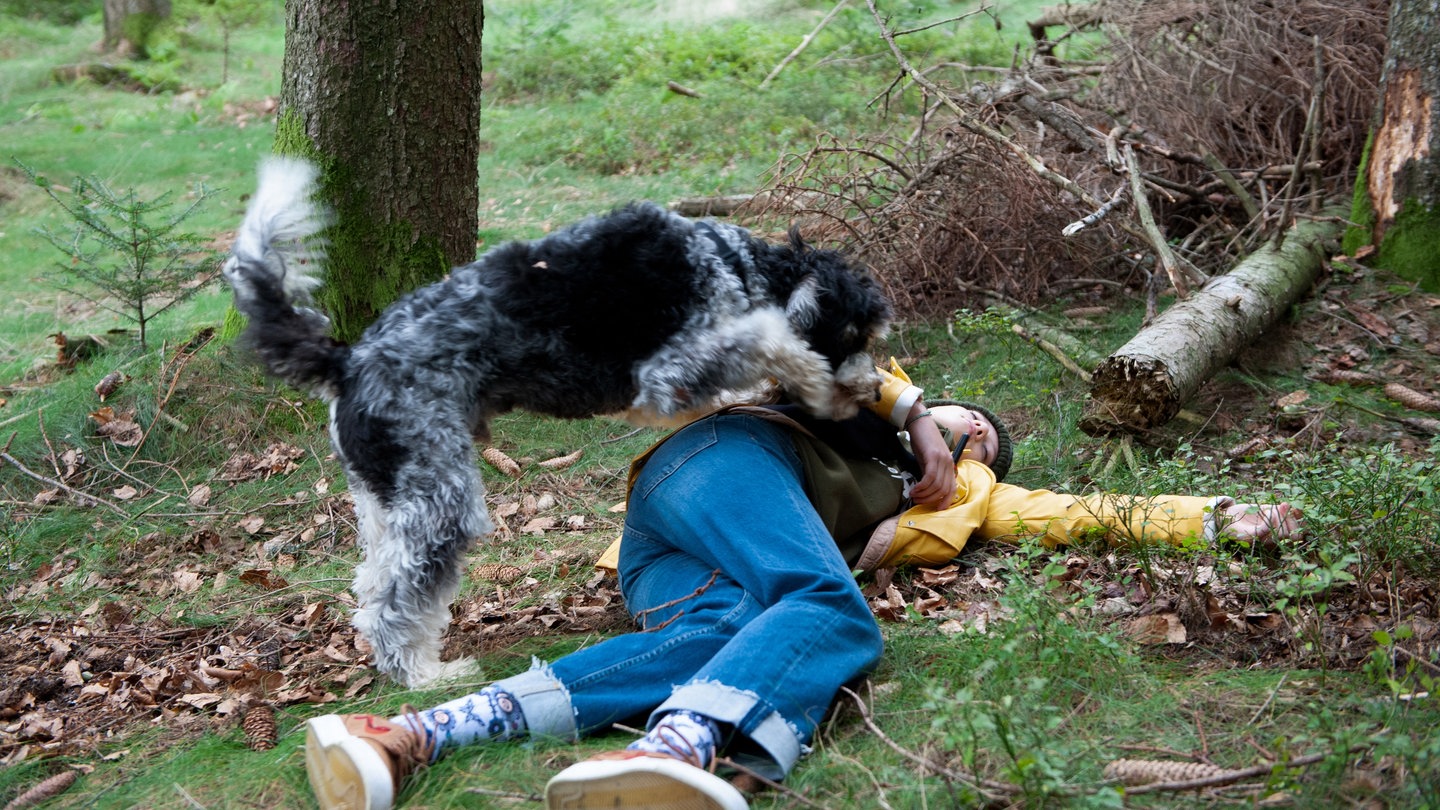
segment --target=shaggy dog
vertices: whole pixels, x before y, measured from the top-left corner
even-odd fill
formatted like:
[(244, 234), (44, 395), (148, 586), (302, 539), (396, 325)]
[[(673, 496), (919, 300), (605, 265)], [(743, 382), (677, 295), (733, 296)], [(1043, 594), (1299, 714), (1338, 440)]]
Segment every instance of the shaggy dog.
[(440, 641), (460, 579), (465, 551), (492, 529), (473, 452), (473, 439), (488, 437), (487, 418), (516, 407), (570, 419), (626, 411), (664, 419), (704, 409), (726, 393), (776, 381), (789, 396), (819, 417), (847, 418), (878, 394), (878, 379), (866, 346), (885, 329), (888, 307), (874, 283), (833, 252), (807, 248), (793, 230), (788, 245), (767, 244), (735, 225), (686, 219), (651, 204), (635, 204), (571, 225), (537, 241), (505, 243), (432, 285), (411, 292), (384, 311), (353, 346), (328, 338), (328, 320), (306, 304), (318, 284), (330, 211), (313, 200), (316, 171), (301, 160), (272, 159), (261, 165), (259, 187), (222, 271), (233, 288), (236, 308), (250, 319), (245, 336), (273, 375), (330, 401), (332, 439), (354, 498), (364, 559), (353, 583), (359, 606), (353, 623), (373, 647), (377, 669), (407, 685), (419, 685), (455, 671), (439, 662)]

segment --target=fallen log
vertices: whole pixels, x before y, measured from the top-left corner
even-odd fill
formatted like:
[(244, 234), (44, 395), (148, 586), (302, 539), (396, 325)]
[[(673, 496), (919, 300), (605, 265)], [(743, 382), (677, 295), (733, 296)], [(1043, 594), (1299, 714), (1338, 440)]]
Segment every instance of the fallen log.
[(671, 202), (668, 207), (672, 211), (686, 217), (727, 217), (732, 215), (742, 207), (753, 202), (760, 203), (764, 200), (756, 200), (756, 195), (744, 194), (679, 199)]
[(1089, 402), (1080, 421), (1081, 429), (1092, 435), (1138, 432), (1157, 427), (1171, 420), (1200, 386), (1281, 318), (1288, 308), (1306, 294), (1317, 279), (1326, 253), (1325, 242), (1338, 236), (1339, 226), (1333, 221), (1297, 223), (1278, 250), (1269, 244), (1250, 255), (1226, 274), (1215, 277), (1183, 301), (1179, 301), (1094, 369)]

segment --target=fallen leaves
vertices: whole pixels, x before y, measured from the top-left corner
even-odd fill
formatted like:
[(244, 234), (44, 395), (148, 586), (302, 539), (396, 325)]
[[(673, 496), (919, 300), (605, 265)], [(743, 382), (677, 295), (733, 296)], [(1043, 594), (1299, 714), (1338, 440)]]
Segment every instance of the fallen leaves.
[[(172, 626), (153, 618), (143, 625), (126, 624), (112, 629), (89, 619), (35, 621), (9, 624), (0, 663), (8, 677), (0, 688), (0, 767), (34, 756), (89, 753), (121, 727), (140, 717), (160, 718), (176, 728), (232, 722), (260, 698), (274, 706), (335, 700), (340, 691), (362, 690), (370, 684), (365, 656), (355, 645), (355, 635), (345, 619), (315, 606), (283, 619), (254, 619), (232, 627)], [(105, 611), (89, 610), (94, 618)]]
[(90, 414), (90, 418), (97, 424), (96, 431), (97, 435), (107, 438), (115, 445), (123, 447), (136, 447), (143, 441), (144, 435), (143, 429), (134, 421), (135, 415), (133, 411), (117, 413), (111, 406), (105, 406)]
[(281, 442), (274, 442), (260, 453), (238, 452), (225, 462), (216, 476), (217, 481), (247, 481), (261, 479), (268, 479), (276, 475), (289, 474), (299, 468), (298, 460), (305, 456), (305, 451), (297, 447)]

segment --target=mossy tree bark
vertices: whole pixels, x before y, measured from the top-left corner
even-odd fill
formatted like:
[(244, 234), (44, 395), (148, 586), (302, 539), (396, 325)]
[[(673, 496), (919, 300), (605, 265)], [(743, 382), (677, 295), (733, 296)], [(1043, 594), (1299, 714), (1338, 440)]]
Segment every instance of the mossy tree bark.
[(288, 0), (283, 83), (275, 152), (314, 159), (322, 168), (322, 190), (338, 210), (339, 222), (332, 231), (327, 276), (320, 303), (333, 320), (336, 337), (353, 341), (384, 307), (405, 291), (442, 277), (451, 267), (474, 259), (478, 221), (478, 162), (481, 88), (483, 4), (477, 0), (416, 0), (402, 5), (374, 0)]
[(1440, 26), (1435, 25), (1440, 6), (1437, 0), (1391, 0), (1387, 52), (1376, 124), (1356, 191), (1352, 219), (1359, 224), (1347, 233), (1344, 248), (1351, 253), (1371, 244), (1377, 249), (1370, 262), (1419, 283), (1429, 290), (1440, 291)]
[(1096, 435), (1148, 430), (1167, 423), (1204, 382), (1231, 362), (1237, 354), (1271, 327), (1311, 288), (1318, 277), (1326, 254), (1325, 242), (1338, 236), (1339, 227), (1327, 222), (1302, 222), (1290, 231), (1279, 249), (1269, 244), (1247, 257), (1228, 273), (1212, 278), (1205, 286), (1167, 310), (1120, 349), (1098, 365), (1092, 375), (1090, 399), (1079, 425), (1085, 432)]

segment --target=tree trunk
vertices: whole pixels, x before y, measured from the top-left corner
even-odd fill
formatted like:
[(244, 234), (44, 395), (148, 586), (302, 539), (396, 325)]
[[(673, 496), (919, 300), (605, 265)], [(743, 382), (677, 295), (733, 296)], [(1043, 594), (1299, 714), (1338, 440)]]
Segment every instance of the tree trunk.
[(146, 58), (149, 37), (156, 27), (171, 15), (171, 0), (103, 0), (104, 50), (138, 58)]
[(1440, 26), (1436, 26), (1434, 0), (1392, 0), (1386, 55), (1377, 120), (1356, 192), (1352, 219), (1361, 225), (1346, 233), (1345, 250), (1355, 254), (1369, 244), (1376, 249), (1371, 263), (1389, 269), (1433, 291), (1440, 291), (1440, 175)]
[(1090, 401), (1079, 425), (1085, 432), (1095, 435), (1151, 429), (1170, 421), (1198, 388), (1273, 324), (1311, 288), (1317, 278), (1326, 252), (1323, 243), (1336, 235), (1337, 225), (1308, 221), (1295, 226), (1278, 250), (1269, 244), (1245, 259), (1227, 274), (1216, 277), (1185, 300), (1175, 304), (1120, 349), (1098, 365), (1093, 374)]
[(483, 4), (477, 0), (417, 0), (404, 6), (368, 0), (335, 3), (324, 0), (289, 0), (281, 104), (275, 152), (312, 158), (322, 167), (324, 192), (336, 206), (340, 223), (332, 230), (327, 279), (320, 302), (332, 319), (337, 337), (352, 341), (386, 305), (407, 290), (442, 277), (451, 267), (474, 259), (478, 221), (478, 172)]

